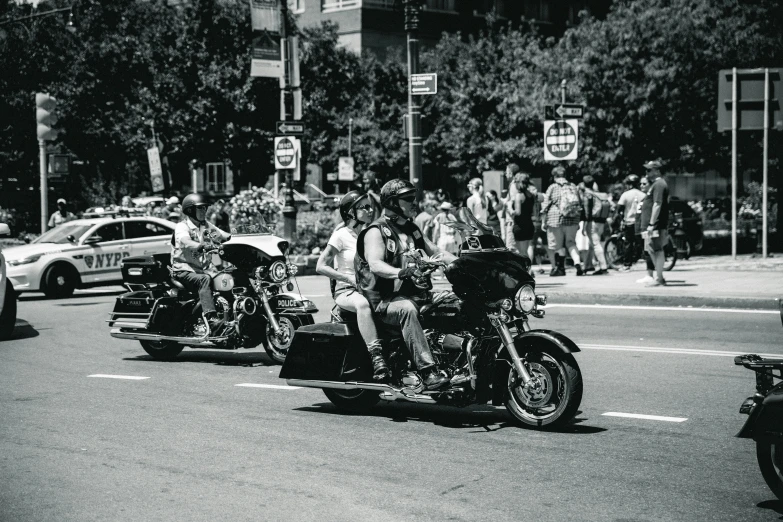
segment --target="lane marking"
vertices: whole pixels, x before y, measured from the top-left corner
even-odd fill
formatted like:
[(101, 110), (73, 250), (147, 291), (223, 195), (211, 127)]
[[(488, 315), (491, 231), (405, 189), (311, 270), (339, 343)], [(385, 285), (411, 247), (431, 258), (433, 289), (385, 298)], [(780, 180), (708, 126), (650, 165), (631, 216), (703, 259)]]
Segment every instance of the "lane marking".
[[(631, 346), (591, 344), (587, 343), (577, 345), (581, 348), (591, 350), (625, 351), (634, 352), (667, 353), (673, 354), (686, 355), (719, 356), (720, 357), (734, 357), (740, 355), (745, 355), (750, 352), (739, 352), (711, 350), (692, 349), (663, 347), (647, 347)], [(757, 353), (760, 357), (782, 358), (783, 354)]]
[(241, 383), (234, 386), (241, 387), (263, 388), (274, 389), (295, 390), (303, 388), (301, 387), (292, 386), (284, 385), (261, 384), (249, 383)]
[(607, 412), (602, 414), (602, 416), (620, 417), (627, 418), (641, 419), (648, 420), (652, 420), (681, 423), (688, 420), (687, 418), (673, 417), (651, 415), (639, 414), (626, 413), (614, 412)]
[(150, 377), (138, 376), (119, 375), (99, 374), (94, 374), (87, 377), (100, 378), (120, 379), (131, 380), (141, 380), (150, 379)]
[(584, 304), (561, 304), (555, 303), (553, 304), (547, 304), (546, 308), (589, 308), (641, 310), (688, 312), (727, 313), (762, 314), (773, 314), (778, 315), (779, 311), (771, 310), (739, 309), (711, 308), (670, 307), (645, 306), (631, 305), (628, 306), (620, 305)]

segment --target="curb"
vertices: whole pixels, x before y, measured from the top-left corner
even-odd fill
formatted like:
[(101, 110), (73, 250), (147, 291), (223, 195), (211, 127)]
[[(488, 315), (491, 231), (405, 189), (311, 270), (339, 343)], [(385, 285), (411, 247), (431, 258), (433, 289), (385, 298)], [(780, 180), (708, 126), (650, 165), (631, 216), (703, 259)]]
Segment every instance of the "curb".
[(601, 294), (553, 291), (544, 292), (548, 298), (548, 304), (581, 304), (643, 306), (669, 306), (685, 308), (718, 308), (764, 310), (779, 310), (779, 300), (775, 298), (757, 298), (706, 296), (660, 295), (646, 294), (636, 294), (632, 295), (620, 294)]

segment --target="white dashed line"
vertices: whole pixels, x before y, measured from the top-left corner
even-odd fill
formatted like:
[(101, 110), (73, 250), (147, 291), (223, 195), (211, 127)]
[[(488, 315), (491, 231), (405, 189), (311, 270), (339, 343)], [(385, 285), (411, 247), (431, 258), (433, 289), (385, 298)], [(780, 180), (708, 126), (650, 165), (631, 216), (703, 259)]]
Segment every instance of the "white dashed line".
[[(645, 347), (631, 346), (611, 345), (589, 344), (579, 344), (579, 348), (590, 350), (624, 351), (637, 352), (666, 353), (684, 355), (719, 356), (724, 357), (733, 357), (747, 354), (747, 352), (735, 352), (711, 350), (689, 349), (685, 349), (665, 347)], [(765, 357), (779, 358), (782, 354), (756, 354)]]
[(687, 418), (673, 417), (660, 416), (639, 414), (625, 413), (615, 412), (606, 412), (601, 415), (604, 416), (618, 417), (639, 419), (672, 422), (678, 422), (676, 423), (684, 422), (688, 420)]
[(94, 374), (87, 377), (100, 378), (118, 379), (133, 380), (143, 380), (148, 379), (151, 377), (137, 376), (120, 375), (98, 374)]
[(294, 390), (301, 389), (301, 387), (292, 386), (284, 385), (260, 384), (250, 383), (241, 383), (234, 386), (240, 387), (263, 388), (273, 389)]
[(566, 304), (554, 303), (552, 304), (547, 304), (546, 308), (591, 308), (614, 309), (637, 310), (669, 311), (684, 312), (728, 313), (761, 314), (779, 314), (779, 312), (774, 310), (736, 309), (710, 308), (671, 307), (619, 305), (585, 304)]

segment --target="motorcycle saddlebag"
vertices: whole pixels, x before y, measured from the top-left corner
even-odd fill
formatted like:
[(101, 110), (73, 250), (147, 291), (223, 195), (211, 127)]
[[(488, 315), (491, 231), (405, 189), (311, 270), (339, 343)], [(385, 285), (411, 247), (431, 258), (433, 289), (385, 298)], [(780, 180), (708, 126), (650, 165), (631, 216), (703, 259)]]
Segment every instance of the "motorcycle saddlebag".
[(369, 354), (361, 337), (354, 327), (343, 323), (320, 323), (300, 327), (296, 332), (280, 373), (280, 378), (290, 379), (337, 381), (364, 381), (371, 380), (372, 372)]
[(126, 257), (122, 262), (121, 267), (123, 282), (135, 284), (144, 284), (163, 283), (169, 280), (170, 276), (168, 268), (168, 254), (160, 254), (158, 255)]
[(115, 304), (114, 309), (110, 314), (109, 327), (114, 327), (140, 329), (145, 329), (149, 327), (152, 314), (155, 303), (159, 296), (151, 290), (142, 290), (125, 293), (117, 297)]

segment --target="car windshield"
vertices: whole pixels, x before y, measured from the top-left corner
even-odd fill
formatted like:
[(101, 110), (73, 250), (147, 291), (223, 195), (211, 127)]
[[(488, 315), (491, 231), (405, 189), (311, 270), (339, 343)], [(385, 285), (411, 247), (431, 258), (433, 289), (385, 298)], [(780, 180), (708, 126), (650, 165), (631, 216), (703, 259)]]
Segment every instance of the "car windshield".
[(72, 235), (76, 242), (77, 240), (94, 225), (90, 224), (71, 224), (65, 223), (54, 228), (46, 232), (31, 242), (34, 243), (44, 243), (67, 244), (72, 242), (67, 238)]
[(245, 223), (235, 224), (231, 226), (230, 231), (232, 235), (250, 235), (269, 234), (273, 234), (273, 230), (260, 215), (254, 218), (255, 223)]

